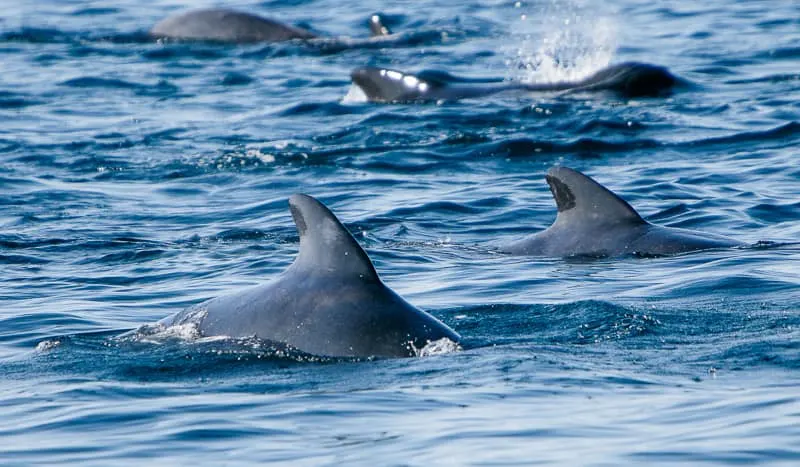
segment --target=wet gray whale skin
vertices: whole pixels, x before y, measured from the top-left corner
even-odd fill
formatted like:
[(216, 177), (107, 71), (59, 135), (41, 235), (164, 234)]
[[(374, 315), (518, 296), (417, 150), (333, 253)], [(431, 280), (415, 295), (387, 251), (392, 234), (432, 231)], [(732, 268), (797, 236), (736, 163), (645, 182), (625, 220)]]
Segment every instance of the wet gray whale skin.
[[(276, 42), (292, 40), (308, 40), (321, 37), (311, 31), (279, 22), (271, 19), (252, 14), (224, 8), (210, 8), (185, 12), (170, 16), (156, 24), (149, 32), (150, 36), (157, 38), (235, 43)], [(373, 37), (392, 34), (382, 23), (379, 15), (373, 15), (370, 20), (370, 28)]]
[(501, 247), (503, 251), (514, 254), (556, 257), (575, 256), (618, 257), (627, 255), (662, 256), (707, 249), (743, 246), (741, 242), (722, 236), (685, 229), (664, 227), (648, 223), (625, 201), (589, 177), (575, 170), (565, 167), (554, 167), (548, 171), (546, 177), (558, 209), (556, 220), (550, 227), (523, 240)]
[(296, 193), (289, 200), (289, 206), (300, 236), (300, 249), (294, 263), (273, 281), (235, 294), (216, 298), (188, 308), (159, 322), (166, 326), (200, 322), (199, 329), (203, 336), (255, 337), (286, 345), (312, 355), (332, 357), (403, 357), (416, 355), (415, 349), (420, 349), (430, 342), (445, 338), (458, 343), (460, 335), (432, 316), (410, 304), (383, 283), (366, 253), (330, 210), (314, 198)]
[(611, 91), (626, 97), (655, 97), (668, 92), (682, 81), (660, 66), (636, 62), (626, 62), (607, 67), (580, 81), (535, 84), (494, 80), (475, 80), (458, 77), (442, 72), (429, 72), (416, 75), (386, 68), (374, 67), (362, 67), (354, 69), (351, 73), (352, 82), (361, 89), (371, 102), (392, 103), (435, 101), (453, 101), (462, 99), (489, 96), (503, 92), (515, 91), (522, 92), (550, 92), (554, 91), (577, 92)]

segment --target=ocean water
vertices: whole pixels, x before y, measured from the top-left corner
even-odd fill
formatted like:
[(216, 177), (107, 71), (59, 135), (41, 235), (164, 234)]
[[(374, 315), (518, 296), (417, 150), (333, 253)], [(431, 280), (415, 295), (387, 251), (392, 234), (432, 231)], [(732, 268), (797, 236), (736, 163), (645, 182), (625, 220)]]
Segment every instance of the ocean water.
[[(314, 43), (232, 45), (153, 42), (144, 32), (166, 14), (214, 2), (5, 1), (0, 22), (0, 450), (1, 465), (505, 465), (800, 465), (800, 6), (796, 1), (587, 1), (345, 2), (330, 0), (233, 1), (224, 4), (352, 40)], [(447, 323), (464, 337), (461, 350), (416, 358), (355, 361), (290, 356), (253, 339), (116, 339), (118, 335), (200, 301), (272, 279), (292, 261), (299, 243), (286, 201), (295, 192), (311, 193), (330, 206), (368, 251), (384, 281), (405, 298)], [(549, 226), (556, 212), (543, 174), (554, 164), (582, 170), (625, 198), (650, 222), (732, 236), (751, 246), (657, 258), (529, 258), (500, 254), (497, 247)], [(664, 65), (693, 85), (666, 98), (630, 100), (607, 94), (515, 94), (428, 105), (378, 105), (348, 100), (350, 69), (368, 64), (533, 82), (581, 78), (611, 63), (632, 60)], [(382, 12), (398, 38), (378, 44), (363, 41), (373, 12)]]

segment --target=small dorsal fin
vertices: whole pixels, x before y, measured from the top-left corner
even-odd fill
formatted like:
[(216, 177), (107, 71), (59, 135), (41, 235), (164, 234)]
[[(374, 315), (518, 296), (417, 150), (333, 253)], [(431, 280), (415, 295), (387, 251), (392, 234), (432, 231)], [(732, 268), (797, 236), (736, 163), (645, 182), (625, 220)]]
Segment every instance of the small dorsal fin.
[(379, 14), (374, 14), (370, 17), (369, 24), (372, 37), (378, 37), (391, 35), (392, 33), (384, 24), (382, 19)]
[(338, 276), (357, 276), (365, 280), (379, 280), (373, 264), (366, 253), (349, 232), (329, 209), (313, 197), (303, 194), (294, 194), (289, 199), (290, 210), (295, 222), (300, 238), (300, 249), (293, 266), (299, 268), (307, 268), (318, 273), (334, 273)]
[(589, 177), (575, 170), (565, 167), (553, 167), (547, 173), (546, 180), (549, 185), (558, 209), (556, 223), (581, 221), (588, 225), (604, 225), (625, 223), (632, 224), (642, 224), (647, 223), (627, 202)]

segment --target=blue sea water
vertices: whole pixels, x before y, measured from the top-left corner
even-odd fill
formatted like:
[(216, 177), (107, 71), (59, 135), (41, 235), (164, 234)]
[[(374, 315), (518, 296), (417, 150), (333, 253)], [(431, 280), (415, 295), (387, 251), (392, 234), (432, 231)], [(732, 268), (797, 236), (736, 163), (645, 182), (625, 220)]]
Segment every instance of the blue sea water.
[[(226, 2), (231, 6), (354, 40), (349, 43), (227, 45), (153, 42), (144, 32), (166, 14), (215, 2), (5, 1), (0, 26), (0, 465), (255, 465), (796, 465), (800, 464), (800, 114), (800, 4), (791, 0), (466, 2), (291, 0)], [(114, 339), (121, 332), (157, 320), (199, 301), (271, 279), (292, 261), (299, 243), (285, 200), (296, 191), (313, 194), (332, 208), (368, 251), (385, 282), (407, 299), (441, 319), (464, 336), (463, 350), (416, 358), (360, 361), (298, 358), (251, 339)], [(499, 254), (497, 246), (549, 226), (556, 213), (543, 173), (558, 163), (582, 170), (618, 193), (654, 223), (729, 235), (753, 246), (657, 258), (589, 259), (526, 258)], [(666, 98), (630, 100), (607, 94), (513, 95), (429, 105), (376, 105), (347, 99), (350, 69), (370, 63), (409, 71), (440, 70), (471, 77), (547, 81), (583, 77), (608, 64), (630, 60), (661, 64), (693, 85)], [(379, 10), (400, 38), (377, 45), (365, 43), (367, 18)]]

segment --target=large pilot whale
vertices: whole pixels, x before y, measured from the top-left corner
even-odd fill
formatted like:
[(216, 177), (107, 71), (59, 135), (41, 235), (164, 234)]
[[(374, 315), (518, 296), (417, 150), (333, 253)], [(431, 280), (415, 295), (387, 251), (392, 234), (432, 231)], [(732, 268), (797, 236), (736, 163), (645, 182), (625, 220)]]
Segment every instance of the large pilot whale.
[(658, 96), (668, 92), (681, 81), (665, 68), (660, 66), (636, 62), (625, 62), (607, 67), (582, 80), (551, 83), (527, 83), (507, 81), (496, 79), (481, 80), (458, 77), (445, 72), (433, 71), (423, 72), (416, 75), (388, 68), (372, 67), (360, 67), (351, 72), (351, 80), (371, 102), (392, 103), (435, 101), (453, 101), (461, 99), (482, 97), (510, 91), (525, 92), (546, 92), (559, 91), (570, 92), (611, 91), (627, 97)]
[[(186, 40), (209, 41), (231, 43), (273, 42), (293, 40), (307, 40), (319, 38), (317, 34), (311, 31), (257, 15), (225, 8), (209, 8), (179, 13), (169, 17), (157, 23), (148, 33), (153, 37)], [(372, 36), (386, 36), (392, 33), (383, 23), (379, 15), (373, 15), (370, 19), (370, 28)]]
[(511, 254), (559, 257), (576, 256), (617, 257), (628, 255), (655, 256), (668, 255), (699, 250), (743, 246), (743, 243), (723, 236), (684, 229), (663, 227), (647, 222), (624, 200), (586, 175), (566, 167), (554, 167), (547, 172), (546, 179), (556, 203), (558, 212), (555, 222), (545, 230), (500, 249)]
[(158, 323), (165, 326), (196, 324), (203, 336), (257, 337), (264, 340), (283, 344), (312, 355), (334, 357), (395, 357), (412, 356), (430, 342), (446, 338), (455, 343), (461, 338), (457, 333), (429, 314), (410, 304), (382, 282), (367, 254), (331, 211), (317, 200), (307, 195), (295, 194), (288, 201), (300, 238), (299, 252), (294, 262), (278, 277), (269, 283), (234, 294), (213, 299), (188, 308)]

